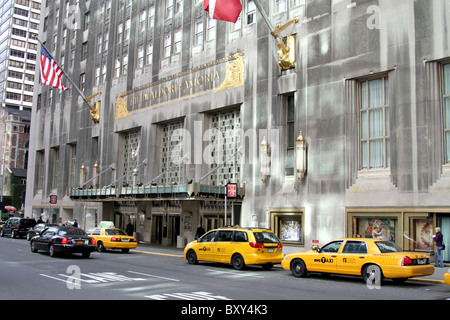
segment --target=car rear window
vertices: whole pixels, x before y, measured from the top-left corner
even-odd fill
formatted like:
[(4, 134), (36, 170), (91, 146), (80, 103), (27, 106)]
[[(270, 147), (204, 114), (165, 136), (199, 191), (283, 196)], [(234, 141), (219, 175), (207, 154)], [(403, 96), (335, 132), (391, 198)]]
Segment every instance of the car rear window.
[(379, 241), (375, 243), (379, 249), (381, 253), (402, 252), (403, 250), (395, 244), (389, 241)]
[(105, 235), (127, 235), (122, 230), (118, 229), (106, 229), (105, 231)]
[(83, 236), (87, 234), (82, 230), (77, 228), (76, 228), (65, 228), (59, 230), (58, 235), (63, 236)]
[(37, 223), (32, 219), (21, 219), (20, 224), (23, 226), (27, 227), (31, 227), (35, 225)]
[(276, 235), (270, 232), (253, 232), (255, 239), (257, 243), (279, 243), (280, 241)]

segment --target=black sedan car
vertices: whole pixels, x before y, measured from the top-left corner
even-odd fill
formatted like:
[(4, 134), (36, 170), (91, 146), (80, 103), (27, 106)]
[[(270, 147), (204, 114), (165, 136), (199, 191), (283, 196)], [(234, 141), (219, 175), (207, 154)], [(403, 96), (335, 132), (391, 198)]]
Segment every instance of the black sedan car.
[(44, 223), (39, 223), (37, 224), (27, 232), (27, 240), (30, 241), (34, 236), (39, 235), (42, 230), (48, 227), (53, 226), (58, 226), (58, 224)]
[(49, 252), (50, 256), (54, 257), (59, 253), (81, 253), (84, 258), (88, 258), (93, 251), (96, 250), (96, 246), (95, 239), (90, 237), (81, 229), (75, 227), (57, 226), (52, 226), (43, 230), (39, 235), (32, 238), (30, 242), (31, 250), (32, 252), (45, 251)]

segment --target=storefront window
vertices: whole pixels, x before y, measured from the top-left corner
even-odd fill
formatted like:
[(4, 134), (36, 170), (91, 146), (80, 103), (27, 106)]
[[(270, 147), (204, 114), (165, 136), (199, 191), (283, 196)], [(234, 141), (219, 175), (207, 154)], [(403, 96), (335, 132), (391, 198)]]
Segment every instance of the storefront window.
[(370, 218), (358, 218), (356, 221), (356, 232), (354, 235), (355, 237), (370, 238), (385, 240), (395, 242), (396, 236), (396, 229), (397, 219)]
[[(434, 248), (432, 237), (436, 223), (439, 223), (439, 219), (436, 220), (436, 213), (427, 210), (419, 211), (414, 208), (405, 208), (397, 212), (382, 212), (376, 208), (355, 210), (351, 209), (347, 210), (347, 236), (358, 238), (373, 238), (391, 241), (401, 248), (406, 251), (414, 251), (433, 252)], [(447, 216), (447, 212), (446, 214), (441, 216)]]
[(285, 243), (296, 245), (304, 245), (304, 215), (302, 211), (288, 211), (288, 208), (283, 210), (271, 210), (271, 223), (272, 229), (279, 239)]
[(86, 208), (85, 213), (85, 223), (84, 230), (86, 230), (87, 231), (96, 227), (97, 219), (97, 209), (95, 208)]
[(61, 223), (60, 214), (59, 208), (40, 207), (42, 208), (33, 208), (32, 211), (32, 218), (33, 218), (37, 221), (40, 219), (45, 222), (52, 223)]

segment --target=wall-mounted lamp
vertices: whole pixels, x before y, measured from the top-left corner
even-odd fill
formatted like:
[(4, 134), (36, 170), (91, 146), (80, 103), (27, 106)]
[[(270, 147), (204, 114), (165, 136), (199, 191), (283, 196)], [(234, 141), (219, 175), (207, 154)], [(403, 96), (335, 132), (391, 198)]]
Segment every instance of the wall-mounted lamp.
[(305, 175), (307, 171), (307, 144), (305, 139), (304, 139), (302, 131), (301, 131), (296, 141), (296, 168), (299, 181), (303, 181)]
[(79, 184), (81, 188), (83, 188), (87, 179), (87, 170), (84, 164), (85, 163), (83, 163), (80, 169)]
[(93, 167), (93, 173), (94, 177), (92, 186), (95, 188), (98, 188), (99, 186), (100, 179), (99, 175), (100, 173), (100, 169), (97, 161), (96, 161)]
[(267, 141), (265, 136), (260, 146), (260, 173), (263, 184), (267, 181), (267, 177), (271, 175), (271, 163), (270, 146)]

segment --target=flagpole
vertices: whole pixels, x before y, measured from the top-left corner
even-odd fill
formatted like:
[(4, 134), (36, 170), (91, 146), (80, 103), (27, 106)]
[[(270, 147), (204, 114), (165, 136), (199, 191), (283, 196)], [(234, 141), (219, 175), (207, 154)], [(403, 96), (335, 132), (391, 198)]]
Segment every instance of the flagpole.
[[(259, 1), (260, 0), (253, 0), (254, 3), (258, 10), (262, 16), (264, 21), (265, 21), (269, 28), (271, 33), (276, 30), (270, 21), (269, 18)], [(276, 40), (280, 42), (281, 38), (279, 35), (275, 35)]]
[[(59, 67), (62, 72), (66, 77), (72, 85), (80, 95), (82, 97), (84, 102), (90, 107), (89, 103), (86, 101), (86, 97), (83, 93), (73, 81), (64, 70), (55, 58), (52, 55), (52, 57), (55, 62)], [(50, 52), (49, 51), (41, 41), (37, 38), (36, 38), (43, 48), (48, 52)]]

